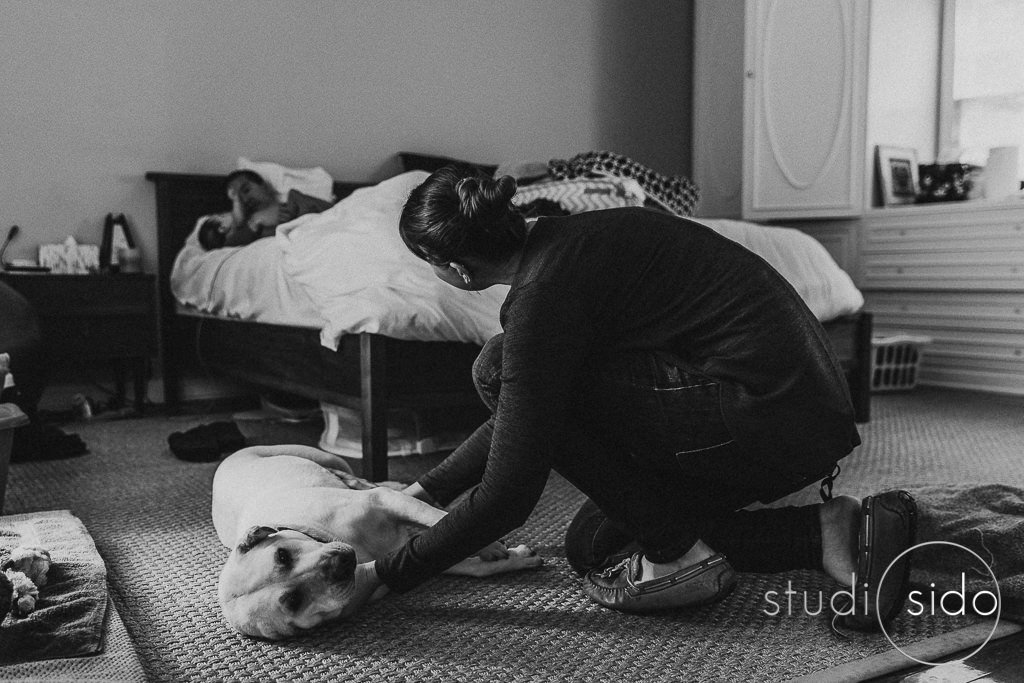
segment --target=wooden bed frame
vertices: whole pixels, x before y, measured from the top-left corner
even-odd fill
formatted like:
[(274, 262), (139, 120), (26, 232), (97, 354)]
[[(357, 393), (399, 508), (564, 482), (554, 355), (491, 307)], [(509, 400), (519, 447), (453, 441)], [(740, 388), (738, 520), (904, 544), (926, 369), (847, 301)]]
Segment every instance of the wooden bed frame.
[[(201, 216), (230, 209), (225, 190), (225, 176), (152, 172), (145, 176), (156, 188), (161, 347), (165, 405), (170, 412), (181, 410), (181, 378), (183, 369), (200, 359), (202, 366), (261, 388), (277, 390), (362, 411), (363, 475), (375, 481), (388, 478), (387, 413), (391, 407), (456, 407), (483, 409), (472, 383), (471, 368), (480, 347), (459, 342), (426, 342), (404, 341), (376, 334), (345, 335), (336, 353), (320, 345), (319, 330), (219, 318), (184, 310), (171, 293), (169, 278), (176, 255)], [(830, 321), (825, 325), (849, 382), (858, 423), (869, 421), (870, 414), (871, 316), (867, 312)], [(366, 183), (335, 182), (334, 191), (339, 200)]]

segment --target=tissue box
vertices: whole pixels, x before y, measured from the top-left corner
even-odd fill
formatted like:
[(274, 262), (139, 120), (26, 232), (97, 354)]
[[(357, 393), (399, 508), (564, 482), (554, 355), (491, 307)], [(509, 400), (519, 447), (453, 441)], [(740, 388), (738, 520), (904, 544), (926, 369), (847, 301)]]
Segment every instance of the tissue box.
[(62, 244), (45, 244), (39, 246), (39, 264), (50, 268), (53, 274), (84, 274), (99, 271), (99, 245), (79, 244), (69, 240)]
[(9, 403), (2, 403), (0, 407), (0, 514), (2, 514), (13, 438), (13, 429), (28, 423), (28, 419), (16, 405)]

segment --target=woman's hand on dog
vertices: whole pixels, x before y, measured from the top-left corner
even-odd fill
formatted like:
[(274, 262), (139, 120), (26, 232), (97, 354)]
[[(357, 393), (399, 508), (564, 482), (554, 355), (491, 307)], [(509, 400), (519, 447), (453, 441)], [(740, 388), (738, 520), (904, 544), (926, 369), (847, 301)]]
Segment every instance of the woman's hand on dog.
[(372, 482), (346, 471), (337, 469), (330, 469), (331, 472), (345, 483), (348, 488), (355, 490), (368, 490), (381, 487), (399, 491), (404, 491), (407, 487), (405, 483), (394, 481)]
[(401, 493), (425, 502), (436, 507), (440, 507), (430, 494), (417, 482), (414, 483), (403, 489)]
[(495, 541), (484, 548), (475, 555), (482, 560), (489, 561), (503, 560), (509, 558), (509, 551), (503, 541)]
[(507, 549), (507, 556), (502, 559), (484, 560), (478, 555), (466, 559), (449, 568), (447, 572), (451, 574), (476, 577), (485, 577), (507, 572), (540, 568), (544, 562), (542, 557), (526, 545), (519, 545)]

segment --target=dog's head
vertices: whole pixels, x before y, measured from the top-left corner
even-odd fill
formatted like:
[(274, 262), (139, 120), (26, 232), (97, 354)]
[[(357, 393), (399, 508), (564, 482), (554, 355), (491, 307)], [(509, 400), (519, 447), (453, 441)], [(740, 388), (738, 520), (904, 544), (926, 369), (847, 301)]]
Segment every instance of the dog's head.
[(244, 634), (274, 640), (292, 636), (328, 621), (348, 614), (354, 588), (353, 579), (357, 555), (351, 546), (343, 542), (316, 538), (306, 533), (286, 528), (259, 526), (250, 528), (231, 553), (220, 575), (218, 594), (223, 613), (230, 624)]

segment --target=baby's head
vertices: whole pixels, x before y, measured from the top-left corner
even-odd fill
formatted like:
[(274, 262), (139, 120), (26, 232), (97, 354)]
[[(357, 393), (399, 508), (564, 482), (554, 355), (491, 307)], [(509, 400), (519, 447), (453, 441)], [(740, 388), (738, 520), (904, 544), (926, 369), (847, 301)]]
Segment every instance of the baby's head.
[(206, 250), (218, 249), (225, 246), (226, 234), (233, 226), (233, 219), (231, 213), (225, 213), (206, 217), (200, 227), (198, 237), (200, 245)]

